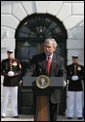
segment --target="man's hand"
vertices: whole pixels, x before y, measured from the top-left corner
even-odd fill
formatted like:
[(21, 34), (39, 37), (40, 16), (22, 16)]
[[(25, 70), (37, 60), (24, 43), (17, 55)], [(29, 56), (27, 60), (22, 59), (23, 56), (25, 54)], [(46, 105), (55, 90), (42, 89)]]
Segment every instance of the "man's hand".
[(20, 73), (15, 73), (14, 76), (18, 76), (19, 74)]
[(19, 86), (22, 86), (22, 80), (19, 82)]
[(4, 71), (2, 75), (5, 76), (3, 77), (8, 76), (8, 73), (7, 75)]
[(64, 82), (64, 86), (68, 85), (67, 84), (65, 80)]

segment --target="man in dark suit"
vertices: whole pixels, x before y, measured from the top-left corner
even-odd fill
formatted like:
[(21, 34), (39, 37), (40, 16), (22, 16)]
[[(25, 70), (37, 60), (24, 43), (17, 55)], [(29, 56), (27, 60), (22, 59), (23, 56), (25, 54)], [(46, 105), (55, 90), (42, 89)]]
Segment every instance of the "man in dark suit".
[[(45, 40), (44, 45), (44, 53), (40, 54), (37, 55), (32, 58), (30, 66), (31, 67), (30, 69), (30, 73), (32, 73), (31, 76), (48, 75), (46, 76), (53, 77), (59, 77), (57, 76), (62, 77), (64, 74), (64, 62), (62, 57), (58, 56), (57, 57), (54, 53), (56, 49), (57, 45), (56, 41), (54, 40), (56, 39), (49, 38)], [(54, 121), (55, 120), (56, 122), (58, 110), (58, 106), (60, 99), (60, 89), (57, 89), (51, 94), (50, 99), (50, 117), (51, 121)]]

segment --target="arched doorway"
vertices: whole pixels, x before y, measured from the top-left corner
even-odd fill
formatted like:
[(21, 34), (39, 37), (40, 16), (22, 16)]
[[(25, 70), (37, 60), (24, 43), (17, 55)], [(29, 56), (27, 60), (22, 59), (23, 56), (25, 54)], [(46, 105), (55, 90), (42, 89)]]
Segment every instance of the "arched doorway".
[[(16, 44), (15, 57), (19, 59), (22, 63), (22, 65), (24, 61), (25, 63), (23, 64), (28, 64), (29, 60), (31, 59), (33, 55), (43, 52), (43, 44), (45, 39), (50, 37), (55, 38), (56, 42), (57, 40), (58, 46), (55, 52), (57, 56), (58, 55), (60, 55), (64, 58), (65, 66), (66, 64), (67, 55), (66, 50), (66, 46), (67, 32), (62, 22), (54, 16), (53, 16), (49, 14), (33, 14), (29, 16), (28, 16), (22, 21), (20, 23), (16, 31), (15, 37), (16, 39)], [(32, 104), (33, 96), (32, 92), (29, 88), (29, 90), (23, 88), (19, 91), (20, 93), (20, 99), (21, 99), (22, 96), (22, 103), (21, 100), (20, 100), (19, 107), (19, 113), (27, 113), (29, 114), (33, 112), (33, 102)], [(24, 99), (28, 98), (29, 95), (29, 99), (23, 101), (23, 97)], [(25, 46), (25, 50), (23, 49)], [(24, 60), (23, 58), (24, 56)], [(29, 102), (29, 106), (28, 104)]]

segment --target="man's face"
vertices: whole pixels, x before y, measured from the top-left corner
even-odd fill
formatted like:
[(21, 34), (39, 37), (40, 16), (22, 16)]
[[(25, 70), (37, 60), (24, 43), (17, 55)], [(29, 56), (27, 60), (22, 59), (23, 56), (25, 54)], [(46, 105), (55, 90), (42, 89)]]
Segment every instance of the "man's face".
[(78, 63), (78, 58), (72, 58), (73, 63), (76, 64)]
[(46, 55), (51, 56), (56, 49), (56, 48), (53, 47), (53, 42), (46, 42), (44, 46), (44, 51)]
[(8, 58), (11, 59), (13, 58), (13, 53), (8, 53)]

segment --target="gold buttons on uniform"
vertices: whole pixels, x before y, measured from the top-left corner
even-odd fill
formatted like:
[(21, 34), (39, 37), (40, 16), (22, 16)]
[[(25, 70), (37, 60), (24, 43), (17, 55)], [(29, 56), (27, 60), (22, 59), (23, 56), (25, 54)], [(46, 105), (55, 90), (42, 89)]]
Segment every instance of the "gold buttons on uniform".
[(10, 71), (12, 71), (12, 61), (10, 59)]

